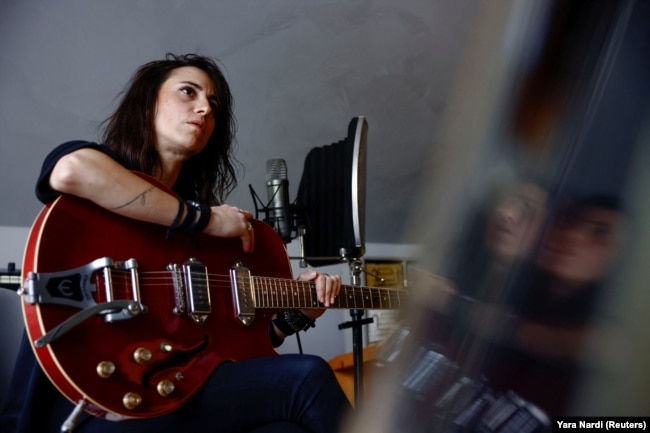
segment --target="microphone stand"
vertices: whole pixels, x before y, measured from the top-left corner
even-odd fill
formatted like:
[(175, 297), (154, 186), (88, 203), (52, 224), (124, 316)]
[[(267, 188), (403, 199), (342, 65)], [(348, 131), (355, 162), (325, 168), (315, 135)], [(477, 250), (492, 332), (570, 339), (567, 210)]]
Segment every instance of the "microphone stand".
[[(364, 310), (360, 309), (350, 309), (349, 313), (352, 319), (351, 321), (344, 322), (338, 325), (339, 330), (351, 328), (353, 340), (353, 348), (352, 352), (353, 358), (354, 390), (354, 402), (355, 408), (359, 408), (361, 403), (361, 398), (363, 391), (363, 341), (362, 326), (375, 322), (373, 317), (363, 319)], [(307, 260), (329, 260), (336, 259), (349, 264), (351, 279), (351, 285), (360, 287), (361, 283), (362, 261), (358, 258), (353, 258), (347, 257), (345, 249), (341, 248), (339, 257), (305, 257), (303, 237), (305, 233), (304, 227), (300, 226), (297, 231), (300, 244), (300, 257), (290, 257), (290, 259), (300, 259), (300, 267), (307, 267)]]
[[(339, 330), (350, 328), (352, 329), (353, 345), (353, 359), (354, 381), (354, 393), (355, 406), (356, 410), (360, 407), (363, 390), (363, 343), (362, 326), (374, 322), (373, 318), (362, 319), (365, 310), (357, 309), (350, 309), (350, 315), (353, 320), (342, 323), (338, 326)], [(349, 261), (350, 272), (351, 276), (351, 285), (357, 286), (361, 286), (360, 274), (362, 270), (361, 265), (361, 260), (357, 258)]]

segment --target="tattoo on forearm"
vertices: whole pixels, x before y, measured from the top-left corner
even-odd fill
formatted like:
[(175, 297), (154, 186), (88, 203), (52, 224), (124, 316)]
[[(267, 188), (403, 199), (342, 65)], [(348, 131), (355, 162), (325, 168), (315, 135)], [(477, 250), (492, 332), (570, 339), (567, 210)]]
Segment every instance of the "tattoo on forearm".
[(139, 200), (143, 207), (146, 203), (146, 194), (153, 190), (155, 188), (151, 187), (139, 194), (131, 200), (121, 205), (114, 208), (113, 209), (113, 210), (117, 210), (126, 207), (135, 202)]

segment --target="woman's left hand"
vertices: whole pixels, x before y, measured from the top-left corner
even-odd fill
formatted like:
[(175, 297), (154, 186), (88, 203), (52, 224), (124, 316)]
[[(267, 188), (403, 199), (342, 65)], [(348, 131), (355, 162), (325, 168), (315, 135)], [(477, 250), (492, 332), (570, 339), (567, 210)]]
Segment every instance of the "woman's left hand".
[[(305, 281), (314, 281), (316, 286), (317, 300), (326, 307), (330, 307), (335, 302), (336, 298), (339, 294), (341, 287), (341, 279), (340, 275), (335, 275), (331, 276), (327, 274), (318, 272), (314, 270), (309, 270), (302, 273), (298, 276), (298, 280)], [(300, 309), (301, 313), (313, 320), (319, 317), (325, 312), (326, 308), (324, 309)]]

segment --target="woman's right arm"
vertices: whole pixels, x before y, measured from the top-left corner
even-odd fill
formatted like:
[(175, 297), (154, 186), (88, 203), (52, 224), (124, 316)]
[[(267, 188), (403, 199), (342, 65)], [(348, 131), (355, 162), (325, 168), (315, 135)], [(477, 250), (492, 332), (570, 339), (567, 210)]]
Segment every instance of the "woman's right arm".
[[(108, 210), (123, 216), (147, 222), (168, 226), (173, 223), (179, 210), (178, 199), (172, 195), (125, 168), (107, 155), (95, 149), (89, 148), (82, 148), (61, 157), (54, 166), (49, 177), (50, 187), (59, 192), (87, 199)], [(244, 251), (251, 251), (253, 246), (253, 230), (248, 230), (250, 214), (243, 214), (235, 207), (223, 205), (212, 207), (209, 223), (204, 232), (211, 235), (221, 237), (241, 237)]]
[(178, 202), (175, 197), (128, 170), (104, 153), (91, 148), (82, 148), (60, 158), (53, 168), (49, 178), (50, 186), (56, 191), (87, 199), (108, 210), (127, 217), (148, 222), (169, 226), (173, 221), (178, 210)]

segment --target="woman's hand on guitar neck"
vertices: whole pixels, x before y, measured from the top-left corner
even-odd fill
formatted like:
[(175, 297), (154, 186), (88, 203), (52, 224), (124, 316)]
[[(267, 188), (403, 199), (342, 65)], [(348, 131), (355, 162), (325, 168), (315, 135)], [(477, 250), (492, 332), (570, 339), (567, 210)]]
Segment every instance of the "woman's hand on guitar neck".
[[(313, 270), (309, 270), (302, 273), (298, 276), (298, 280), (305, 281), (314, 281), (315, 283), (318, 301), (322, 303), (325, 307), (329, 307), (335, 302), (335, 298), (339, 295), (341, 287), (341, 277), (338, 275), (330, 275)], [(326, 309), (304, 309), (300, 310), (302, 314), (313, 320), (321, 316), (326, 310)]]

